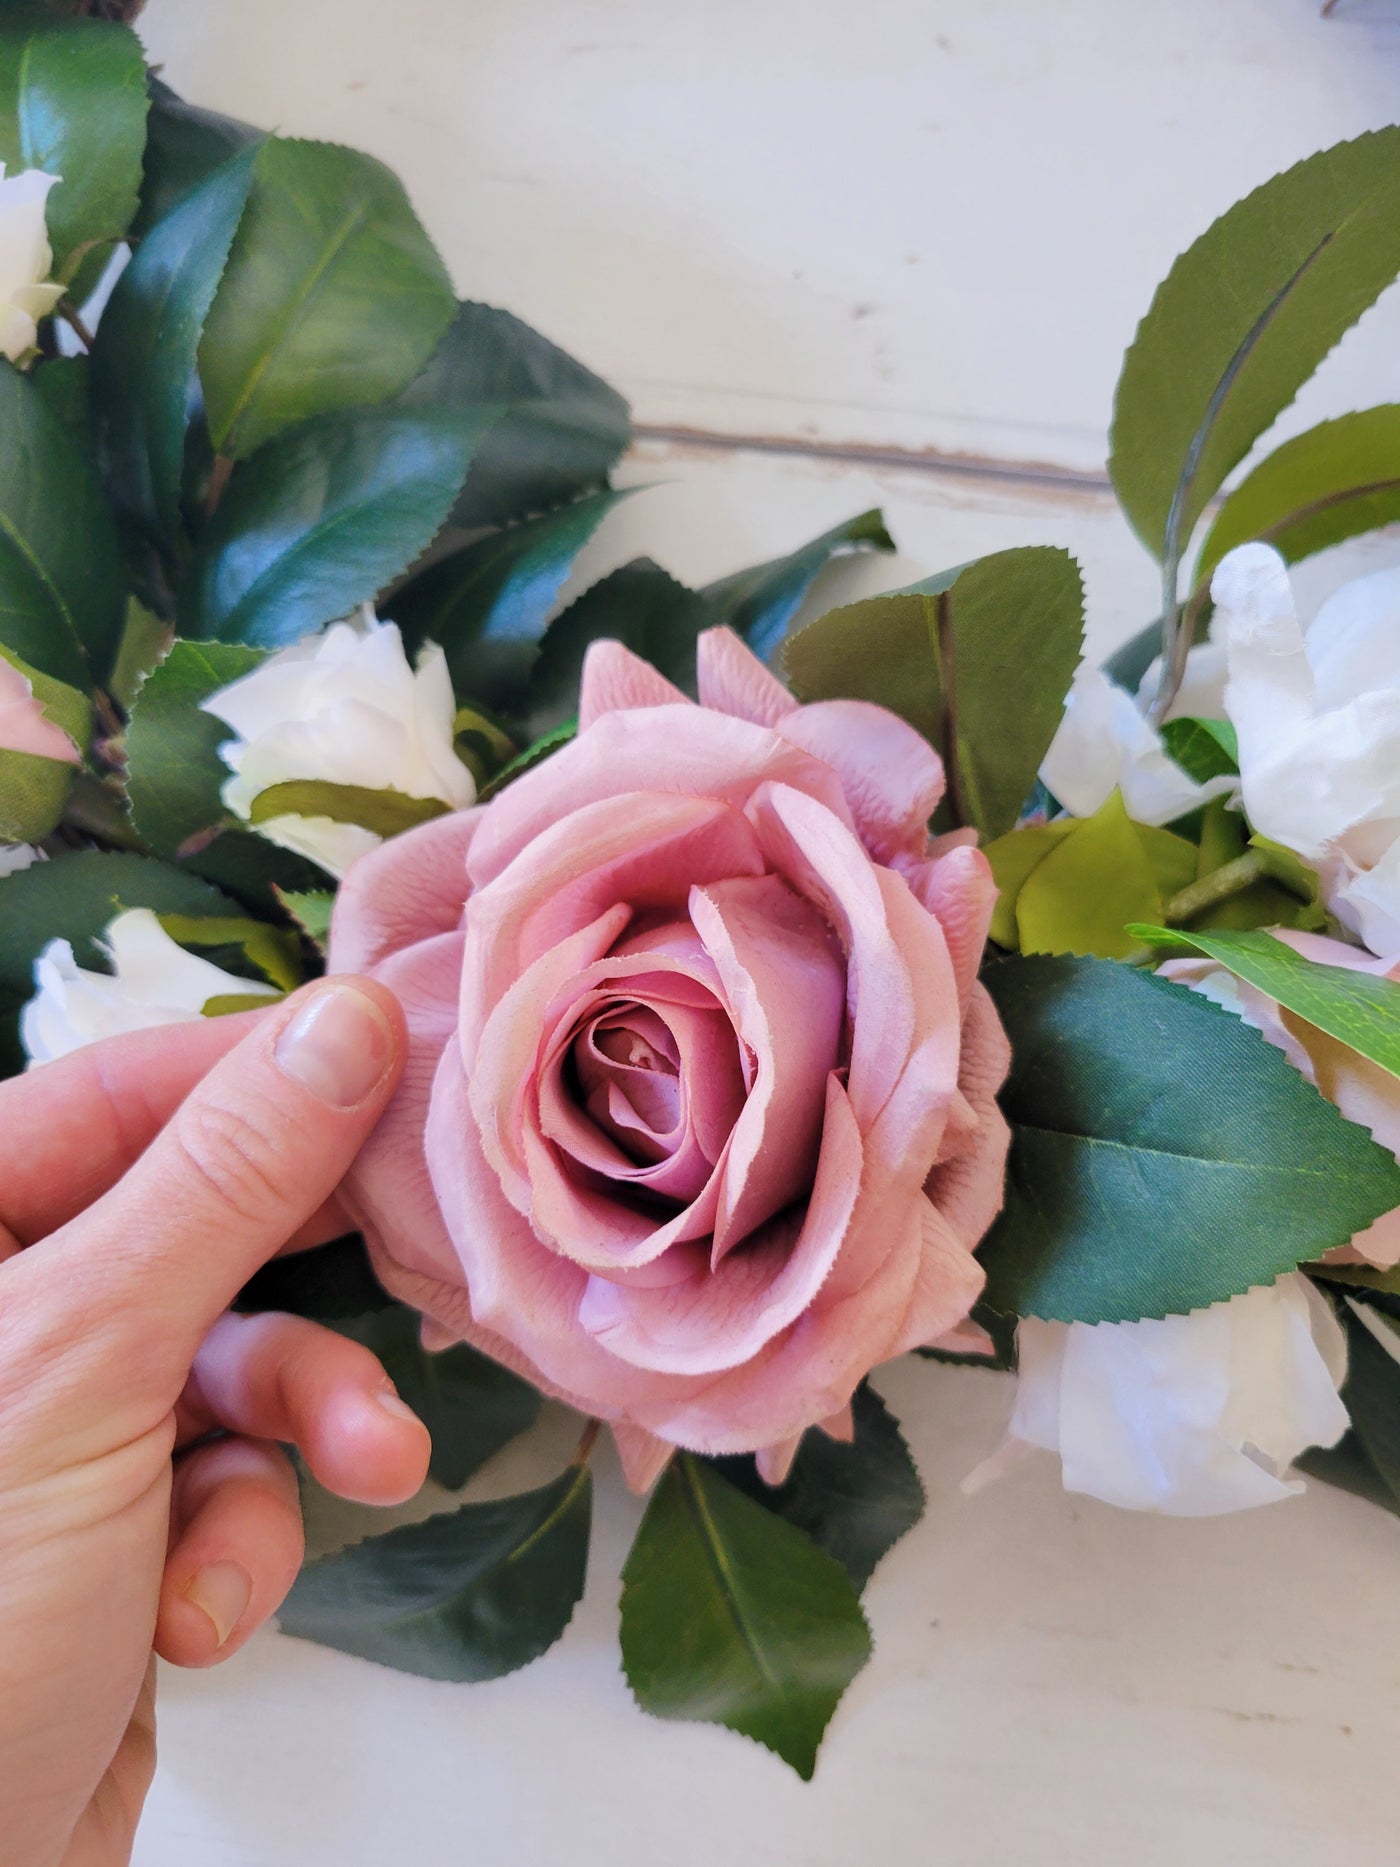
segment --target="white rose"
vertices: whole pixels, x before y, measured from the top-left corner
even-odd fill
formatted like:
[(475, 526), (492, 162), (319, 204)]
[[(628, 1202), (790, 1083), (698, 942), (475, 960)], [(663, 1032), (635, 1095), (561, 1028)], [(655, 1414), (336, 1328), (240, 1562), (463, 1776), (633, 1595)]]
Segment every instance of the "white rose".
[(114, 966), (112, 976), (78, 967), (69, 941), (50, 940), (35, 962), (36, 992), (21, 1011), (20, 1038), (33, 1068), (100, 1039), (146, 1028), (186, 1022), (199, 1017), (209, 999), (227, 995), (278, 996), (273, 986), (237, 977), (177, 945), (149, 909), (133, 909), (119, 915), (107, 926), (102, 943)]
[[(1040, 777), (1057, 800), (1075, 817), (1091, 817), (1117, 788), (1131, 819), (1149, 825), (1168, 824), (1235, 788), (1235, 781), (1226, 775), (1198, 785), (1168, 754), (1159, 735), (1146, 717), (1147, 706), (1156, 691), (1159, 663), (1152, 664), (1135, 698), (1096, 667), (1081, 665), (1067, 698), (1065, 715), (1041, 766)], [(1209, 641), (1190, 650), (1186, 677), (1167, 717), (1220, 717), (1224, 668), (1222, 650)]]
[(1292, 850), (1319, 870), (1327, 905), (1375, 954), (1400, 956), (1400, 568), (1381, 571), (1345, 584), (1322, 605), (1305, 635), (1299, 624), (1286, 566), (1276, 550), (1252, 543), (1231, 551), (1216, 569), (1211, 588), (1228, 662), (1226, 710), (1238, 733), (1243, 804), (1255, 829)]
[(17, 364), (36, 346), (38, 321), (52, 311), (63, 294), (63, 286), (49, 281), (53, 258), (46, 227), (46, 198), (59, 178), (33, 169), (7, 179), (0, 161), (0, 354)]
[[(427, 643), (411, 669), (396, 625), (379, 621), (367, 605), (360, 623), (342, 622), (275, 654), (248, 675), (208, 697), (201, 706), (228, 724), (238, 736), (220, 749), (233, 774), (221, 791), (226, 806), (247, 821), (255, 798), (269, 787), (292, 780), (314, 780), (439, 800), (456, 809), (475, 802), (474, 778), (453, 750), (454, 695), (442, 649)], [(306, 856), (337, 876), (383, 839), (357, 824), (290, 815), (274, 817), (256, 827), (273, 841)]]
[(975, 1485), (1025, 1448), (1037, 1447), (1060, 1455), (1064, 1488), (1122, 1507), (1183, 1516), (1214, 1515), (1277, 1501), (1304, 1488), (1285, 1476), (1289, 1464), (1307, 1447), (1334, 1445), (1350, 1424), (1338, 1392), (1345, 1375), (1345, 1337), (1327, 1302), (1303, 1275), (1291, 1272), (1278, 1281), (1189, 1314), (1157, 1320), (1093, 1325), (1025, 1319), (1018, 1327), (1018, 1386), (1006, 1447), (970, 1482)]

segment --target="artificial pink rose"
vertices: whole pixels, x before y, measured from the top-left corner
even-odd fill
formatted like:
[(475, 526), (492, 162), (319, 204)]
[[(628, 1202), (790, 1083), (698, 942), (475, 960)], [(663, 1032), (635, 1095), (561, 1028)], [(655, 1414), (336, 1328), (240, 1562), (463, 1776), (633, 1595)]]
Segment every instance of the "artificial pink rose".
[(768, 1476), (779, 1476), (809, 1425), (849, 1434), (851, 1393), (874, 1364), (959, 1328), (984, 1283), (974, 1250), (1000, 1205), (1008, 1132), (994, 1099), (1009, 1060), (1003, 1030), (976, 976), (996, 889), (969, 832), (930, 844), (926, 826), (944, 788), (942, 764), (923, 738), (885, 709), (849, 700), (802, 707), (728, 630), (700, 637), (698, 706), (615, 641), (593, 645), (584, 664), (578, 737), (483, 807), (436, 819), (354, 864), (336, 900), (330, 966), (371, 973), (400, 997), (412, 1047), (403, 1085), (351, 1175), (347, 1194), (385, 1284), (432, 1319), (435, 1339), (464, 1338), (576, 1407), (611, 1421), (632, 1483), (645, 1486), (677, 1445), (709, 1453), (756, 1451)]
[(72, 764), (81, 763), (81, 754), (71, 737), (47, 716), (26, 675), (0, 654), (0, 750), (19, 752)]
[[(1266, 994), (1209, 960), (1180, 960), (1163, 967), (1162, 973), (1207, 992), (1232, 1008), (1288, 1058), (1346, 1118), (1371, 1132), (1376, 1141), (1400, 1158), (1400, 1079), (1369, 1059), (1284, 1008)], [(1325, 936), (1276, 928), (1273, 936), (1313, 962), (1400, 981), (1400, 961), (1375, 958), (1369, 952)], [(1383, 1215), (1346, 1245), (1327, 1254), (1328, 1262), (1363, 1263), (1387, 1269), (1400, 1261), (1400, 1208)]]

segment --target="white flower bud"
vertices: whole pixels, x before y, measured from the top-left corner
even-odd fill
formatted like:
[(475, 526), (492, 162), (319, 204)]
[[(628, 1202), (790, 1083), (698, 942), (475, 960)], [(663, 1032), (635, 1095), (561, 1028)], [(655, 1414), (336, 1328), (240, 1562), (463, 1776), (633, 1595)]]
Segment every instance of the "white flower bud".
[(36, 346), (38, 321), (52, 311), (64, 292), (62, 286), (49, 280), (53, 259), (46, 228), (46, 201), (48, 193), (60, 178), (32, 169), (7, 179), (0, 161), (0, 354), (17, 364)]

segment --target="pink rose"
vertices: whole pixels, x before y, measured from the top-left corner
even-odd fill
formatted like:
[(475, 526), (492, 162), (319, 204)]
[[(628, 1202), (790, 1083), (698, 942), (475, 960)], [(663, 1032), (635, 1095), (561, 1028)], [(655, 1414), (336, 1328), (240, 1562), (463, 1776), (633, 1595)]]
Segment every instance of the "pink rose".
[(0, 654), (0, 750), (20, 752), (72, 764), (81, 763), (81, 755), (72, 738), (47, 716), (39, 700), (34, 697), (30, 679)]
[(483, 807), (437, 819), (356, 862), (336, 901), (331, 967), (370, 971), (403, 1000), (413, 1043), (404, 1084), (350, 1177), (348, 1196), (386, 1285), (434, 1320), (582, 1410), (611, 1420), (632, 1483), (644, 1487), (678, 1444), (704, 1452), (754, 1451), (777, 1478), (809, 1425), (848, 1435), (850, 1395), (873, 1365), (962, 1325), (984, 1281), (973, 1252), (1000, 1204), (1008, 1133), (994, 1099), (1009, 1060), (1005, 1037), (976, 974), (996, 890), (970, 832), (929, 843), (926, 825), (945, 785), (939, 758), (911, 728), (875, 705), (845, 701), (801, 707), (732, 633), (714, 629), (699, 638), (699, 706), (616, 642), (596, 643), (584, 665), (578, 738)]
[[(1278, 1005), (1276, 1001), (1210, 960), (1179, 960), (1162, 967), (1162, 973), (1223, 1000), (1274, 1045), (1349, 1119), (1371, 1132), (1376, 1140), (1400, 1158), (1400, 1080), (1376, 1063)], [(1275, 928), (1273, 936), (1313, 962), (1400, 981), (1400, 961), (1375, 958), (1365, 951), (1326, 936)], [(1327, 1254), (1329, 1261), (1363, 1263), (1387, 1269), (1400, 1261), (1400, 1211), (1385, 1214), (1345, 1246)]]

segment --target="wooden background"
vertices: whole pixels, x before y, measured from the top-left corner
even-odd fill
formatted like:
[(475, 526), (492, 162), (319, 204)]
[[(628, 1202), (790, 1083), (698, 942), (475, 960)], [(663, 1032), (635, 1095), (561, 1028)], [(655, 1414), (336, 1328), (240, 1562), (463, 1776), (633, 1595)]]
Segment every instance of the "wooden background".
[[(1024, 541), (1066, 544), (1087, 575), (1091, 650), (1102, 652), (1153, 614), (1155, 570), (1118, 515), (1102, 474), (1112, 389), (1123, 348), (1174, 254), (1249, 187), (1319, 147), (1395, 119), (1400, 94), (1400, 4), (1343, 0), (1325, 21), (1312, 0), (705, 0), (150, 0), (144, 37), (178, 90), (267, 126), (369, 147), (399, 169), (465, 294), (509, 306), (608, 376), (631, 397), (642, 432), (623, 477), (652, 487), (608, 521), (583, 570), (590, 577), (643, 549), (692, 581), (786, 549), (852, 512), (883, 504), (903, 556), (834, 567), (820, 604)], [(268, 1634), (217, 1674), (163, 1676), (162, 1767), (138, 1849), (138, 1867), (353, 1867), (468, 1861), (488, 1867), (823, 1867), (1076, 1862), (1076, 1867), (1391, 1867), (1400, 1837), (1393, 1767), (1400, 1698), (1400, 1525), (1328, 1491), (1236, 1519), (1191, 1524), (1136, 1518), (1064, 1496), (1047, 1461), (969, 1501), (957, 1481), (997, 1440), (1010, 1403), (1003, 1379), (907, 1364), (883, 1381), (926, 1472), (930, 1516), (879, 1571), (868, 1597), (878, 1656), (843, 1704), (811, 1788), (737, 1736), (649, 1722), (633, 1708), (615, 1663), (615, 1577), (638, 1511), (604, 1461), (589, 1595), (560, 1648), (520, 1676), (475, 1689), (432, 1686)], [(1286, 427), (1400, 394), (1400, 311), (1386, 300), (1332, 357)], [(1396, 551), (1383, 539), (1307, 570), (1309, 592)], [(548, 1469), (549, 1447), (495, 1473), (499, 1490)]]

